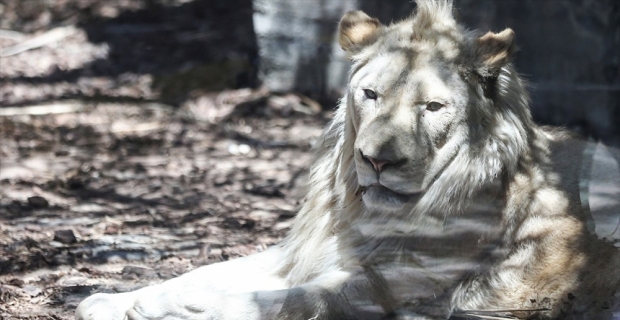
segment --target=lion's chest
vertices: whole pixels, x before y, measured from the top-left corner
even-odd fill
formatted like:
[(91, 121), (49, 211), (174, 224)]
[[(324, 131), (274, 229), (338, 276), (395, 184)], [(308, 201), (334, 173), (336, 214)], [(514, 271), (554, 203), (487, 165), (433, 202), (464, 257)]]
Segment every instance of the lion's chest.
[(442, 219), (418, 219), (415, 226), (404, 220), (395, 219), (379, 222), (374, 219), (360, 220), (355, 226), (358, 240), (352, 247), (352, 252), (356, 259), (362, 266), (372, 269), (382, 275), (389, 284), (391, 290), (397, 296), (408, 301), (438, 297), (469, 275), (479, 273), (486, 269), (503, 254), (500, 248), (499, 239), (502, 234), (501, 223), (497, 215), (480, 212)]

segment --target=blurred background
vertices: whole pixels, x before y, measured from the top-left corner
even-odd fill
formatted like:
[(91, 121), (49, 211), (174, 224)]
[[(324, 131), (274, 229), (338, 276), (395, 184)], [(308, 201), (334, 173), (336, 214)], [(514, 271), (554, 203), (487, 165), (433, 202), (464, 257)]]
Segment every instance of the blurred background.
[[(2, 36), (0, 104), (4, 106), (25, 105), (33, 102), (72, 97), (110, 100), (154, 100), (177, 106), (204, 92), (235, 88), (256, 88), (263, 84), (269, 91), (301, 93), (322, 103), (322, 108), (332, 108), (346, 82), (348, 64), (334, 38), (339, 18), (348, 10), (361, 9), (387, 23), (407, 17), (415, 6), (408, 0), (379, 1), (375, 0), (63, 0), (2, 0), (0, 4)], [(515, 62), (517, 69), (531, 84), (534, 116), (542, 123), (568, 126), (590, 136), (618, 144), (620, 112), (620, 2), (613, 0), (454, 0), (460, 20), (471, 29), (500, 31), (509, 26), (516, 31), (519, 48)], [(27, 46), (17, 49), (26, 37), (69, 26), (76, 27), (61, 34), (50, 35), (29, 52), (22, 52)]]
[[(309, 162), (311, 145), (327, 122), (346, 83), (349, 65), (335, 38), (338, 21), (346, 10), (361, 9), (386, 24), (409, 16), (416, 4), (405, 0), (0, 0), (0, 318), (23, 319), (69, 319), (77, 303), (91, 292), (119, 292), (162, 281), (196, 267), (259, 251), (279, 241), (287, 232), (303, 192), (296, 191)], [(458, 18), (470, 29), (500, 31), (507, 27), (515, 29), (519, 49), (514, 60), (518, 71), (530, 82), (533, 115), (539, 123), (565, 126), (597, 141), (620, 147), (620, 1), (613, 0), (454, 0)]]

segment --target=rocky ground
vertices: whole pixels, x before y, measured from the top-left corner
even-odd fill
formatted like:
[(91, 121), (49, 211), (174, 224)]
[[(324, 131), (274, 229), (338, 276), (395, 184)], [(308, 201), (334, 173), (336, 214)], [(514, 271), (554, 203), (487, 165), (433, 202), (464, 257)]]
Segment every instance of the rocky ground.
[(202, 265), (218, 262), (260, 251), (282, 239), (289, 228), (303, 193), (299, 188), (311, 158), (310, 147), (331, 115), (310, 98), (293, 94), (272, 94), (256, 88), (255, 54), (256, 47), (252, 26), (251, 0), (220, 1), (204, 0), (64, 0), (60, 1), (7, 0), (0, 3), (0, 319), (70, 319), (80, 300), (95, 292), (120, 292), (166, 280)]
[[(310, 159), (310, 148), (326, 121), (325, 114), (315, 114), (295, 95), (273, 96), (250, 90), (235, 90), (206, 96), (187, 108), (176, 109), (160, 104), (84, 103), (76, 101), (42, 105), (37, 108), (3, 109), (32, 113), (38, 110), (62, 113), (41, 115), (23, 114), (2, 117), (0, 130), (2, 166), (0, 176), (0, 319), (69, 319), (78, 302), (92, 292), (119, 292), (162, 281), (202, 265), (230, 259), (262, 250), (280, 240), (289, 228), (300, 197), (295, 191), (301, 182)], [(220, 110), (210, 122), (205, 115)], [(195, 115), (201, 107), (206, 110), (199, 116)]]

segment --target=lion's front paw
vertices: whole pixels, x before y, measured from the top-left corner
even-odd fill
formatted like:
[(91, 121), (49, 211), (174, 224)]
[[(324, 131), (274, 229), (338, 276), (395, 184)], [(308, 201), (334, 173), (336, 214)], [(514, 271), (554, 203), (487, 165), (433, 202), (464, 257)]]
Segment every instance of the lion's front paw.
[[(244, 313), (250, 304), (246, 299), (236, 299), (236, 296), (228, 296), (221, 294), (207, 291), (190, 289), (185, 291), (179, 290), (172, 290), (165, 292), (150, 292), (136, 299), (133, 305), (127, 312), (127, 316), (128, 320), (159, 320), (163, 319), (186, 320), (201, 320), (224, 319), (228, 320), (245, 319), (256, 319), (255, 315)], [(242, 298), (246, 295), (241, 295)]]
[(126, 312), (133, 306), (134, 300), (131, 296), (125, 296), (128, 294), (112, 294), (98, 293), (89, 297), (80, 303), (76, 311), (76, 320), (123, 320), (127, 319)]

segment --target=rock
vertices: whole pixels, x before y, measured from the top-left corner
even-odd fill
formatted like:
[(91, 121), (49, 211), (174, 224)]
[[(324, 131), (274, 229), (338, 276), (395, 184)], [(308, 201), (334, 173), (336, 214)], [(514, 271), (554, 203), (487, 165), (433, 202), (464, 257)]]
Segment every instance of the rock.
[(59, 230), (55, 231), (54, 236), (54, 240), (65, 244), (69, 244), (76, 243), (77, 239), (72, 230), (68, 229), (64, 230)]
[(220, 177), (216, 177), (213, 181), (214, 186), (222, 186), (227, 184), (231, 184), (233, 182), (225, 176), (218, 176)]
[(37, 209), (42, 208), (46, 208), (50, 205), (49, 204), (48, 200), (40, 196), (32, 196), (34, 197), (29, 197), (27, 200), (29, 205), (34, 208)]
[(247, 229), (252, 229), (255, 225), (256, 224), (254, 220), (246, 219), (235, 218), (229, 217), (231, 218), (225, 218), (223, 222), (222, 221), (222, 226), (229, 229), (238, 229), (242, 228)]
[(22, 279), (14, 278), (13, 278), (8, 281), (9, 286), (10, 285), (12, 285), (18, 287), (23, 287), (25, 283)]
[(43, 291), (40, 287), (32, 285), (27, 285), (23, 287), (23, 292), (27, 294), (31, 297), (35, 297), (42, 293)]
[(233, 155), (246, 155), (251, 151), (251, 147), (249, 145), (245, 144), (230, 144), (227, 149), (230, 154)]
[(129, 280), (148, 279), (155, 279), (159, 277), (156, 271), (152, 269), (148, 268), (141, 267), (135, 266), (125, 266), (122, 270), (122, 275), (123, 279)]
[(244, 191), (248, 193), (260, 196), (271, 197), (284, 198), (284, 193), (277, 186), (266, 184), (268, 185), (254, 185), (249, 183), (244, 186)]

